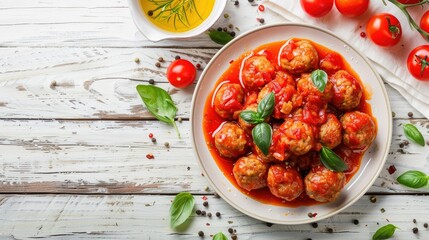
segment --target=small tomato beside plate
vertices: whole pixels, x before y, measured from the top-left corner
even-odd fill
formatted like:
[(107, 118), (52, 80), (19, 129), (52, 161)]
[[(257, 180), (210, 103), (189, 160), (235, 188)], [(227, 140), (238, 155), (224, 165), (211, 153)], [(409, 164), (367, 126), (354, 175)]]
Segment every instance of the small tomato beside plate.
[(423, 45), (417, 47), (411, 51), (408, 57), (407, 62), (407, 66), (409, 71), (412, 76), (418, 80), (425, 81), (429, 81), (429, 58), (428, 60), (429, 52), (429, 45)]

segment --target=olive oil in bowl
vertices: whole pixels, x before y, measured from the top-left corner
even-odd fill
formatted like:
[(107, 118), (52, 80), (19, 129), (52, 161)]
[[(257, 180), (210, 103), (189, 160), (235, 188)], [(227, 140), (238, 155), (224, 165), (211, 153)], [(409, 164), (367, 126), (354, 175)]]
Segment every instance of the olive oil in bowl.
[(207, 19), (211, 12), (212, 12), (215, 0), (139, 0), (142, 10), (149, 21), (159, 28), (166, 31), (173, 32), (185, 32), (193, 29), (197, 27)]

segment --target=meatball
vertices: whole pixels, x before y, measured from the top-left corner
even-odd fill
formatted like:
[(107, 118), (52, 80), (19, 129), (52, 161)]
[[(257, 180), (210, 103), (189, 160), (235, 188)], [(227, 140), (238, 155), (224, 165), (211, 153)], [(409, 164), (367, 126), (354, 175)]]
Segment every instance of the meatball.
[(280, 131), (281, 143), (283, 143), (286, 148), (286, 150), (295, 155), (303, 155), (310, 151), (314, 144), (315, 144), (314, 139), (314, 135), (312, 127), (308, 124), (304, 122), (300, 121), (295, 121), (291, 119), (286, 119), (284, 123), (279, 127), (278, 131)]
[(336, 147), (341, 143), (342, 137), (342, 132), (341, 134), (342, 127), (340, 122), (334, 114), (329, 113), (328, 115), (327, 113), (327, 121), (323, 124), (320, 126), (320, 130), (319, 135), (321, 144), (330, 149), (332, 149)]
[(318, 64), (318, 54), (316, 50), (312, 44), (308, 41), (304, 40), (296, 40), (292, 39), (287, 42), (281, 49), (279, 55), (279, 65), (285, 70), (286, 70), (292, 74), (298, 75), (302, 73), (308, 72), (312, 70), (317, 68)]
[(224, 83), (216, 93), (214, 101), (214, 108), (217, 114), (222, 118), (230, 120), (238, 118), (238, 112), (242, 110), (243, 106), (244, 92), (242, 88), (239, 84)]
[(214, 138), (215, 142), (215, 146), (219, 153), (222, 157), (231, 158), (237, 158), (245, 154), (247, 151), (250, 143), (249, 138), (245, 132), (241, 127), (236, 124), (231, 122), (227, 122), (221, 126), (221, 129), (215, 134)]
[(269, 168), (268, 172), (267, 183), (271, 193), (277, 197), (287, 200), (287, 201), (291, 201), (295, 199), (300, 196), (300, 195), (304, 190), (304, 185), (303, 180), (299, 172), (294, 168), (290, 166), (286, 166), (283, 164), (276, 164), (278, 165), (273, 165)]
[(342, 116), (340, 120), (344, 134), (343, 135), (343, 143), (347, 146), (352, 149), (364, 149), (370, 145), (374, 139), (376, 134), (376, 127), (372, 117), (365, 113), (357, 111), (348, 112)]
[(359, 82), (350, 74), (347, 71), (341, 70), (338, 71), (329, 78), (329, 81), (334, 84), (334, 93), (330, 103), (334, 107), (343, 111), (348, 111), (352, 110), (358, 106), (360, 102), (362, 95), (362, 89)]
[(233, 173), (237, 183), (240, 187), (248, 191), (261, 188), (267, 186), (267, 180), (266, 182), (269, 164), (262, 162), (256, 155), (252, 154), (247, 156), (242, 157), (237, 160), (233, 168)]
[[(241, 118), (241, 115), (238, 120), (239, 125), (250, 135), (253, 128), (256, 125), (247, 122)], [(250, 110), (256, 112), (257, 112), (257, 108), (258, 104), (256, 103), (254, 103), (249, 105), (243, 110)]]
[(332, 83), (328, 81), (323, 92), (319, 91), (319, 90), (314, 84), (311, 79), (311, 74), (302, 74), (300, 78), (297, 83), (297, 89), (299, 94), (303, 97), (304, 101), (314, 103), (321, 105), (325, 104), (329, 102), (333, 96), (334, 91), (333, 90), (333, 85)]
[(286, 163), (291, 166), (296, 168), (299, 171), (309, 171), (312, 167), (317, 165), (320, 164), (319, 152), (315, 151), (310, 151), (310, 152), (304, 155), (298, 156), (292, 156)]
[(269, 82), (274, 78), (275, 74), (275, 69), (273, 65), (266, 56), (260, 55), (256, 55), (258, 56), (253, 56), (245, 60), (244, 61), (243, 68), (241, 74), (241, 79), (243, 84), (246, 89), (253, 90), (258, 90), (262, 88), (265, 84)]
[(333, 53), (328, 53), (324, 58), (320, 60), (320, 68), (329, 74), (332, 74), (339, 70), (343, 69), (344, 68), (341, 56), (337, 53), (331, 52)]
[(305, 180), (305, 190), (308, 196), (313, 199), (319, 202), (331, 202), (335, 200), (338, 196), (340, 192), (345, 185), (346, 181), (346, 175), (342, 172), (335, 172), (328, 169), (323, 166), (317, 166), (312, 168), (310, 172), (306, 175)]

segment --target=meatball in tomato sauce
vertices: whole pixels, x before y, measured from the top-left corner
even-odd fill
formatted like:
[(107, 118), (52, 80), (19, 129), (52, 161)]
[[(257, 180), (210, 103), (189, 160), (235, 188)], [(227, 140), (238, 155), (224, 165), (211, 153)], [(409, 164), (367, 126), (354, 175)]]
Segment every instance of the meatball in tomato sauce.
[(295, 155), (303, 155), (310, 151), (315, 144), (314, 139), (314, 135), (312, 127), (308, 124), (304, 122), (298, 120), (286, 119), (284, 123), (279, 127), (278, 131), (280, 131), (281, 143), (285, 144), (286, 150)]
[(372, 117), (365, 113), (358, 111), (354, 111), (352, 112), (348, 112), (343, 115), (340, 120), (342, 125), (343, 133), (344, 131), (343, 138), (343, 143), (347, 146), (352, 149), (364, 149), (370, 145), (374, 139), (376, 135), (376, 127)]
[(226, 122), (228, 123), (223, 124), (218, 132), (216, 132), (214, 138), (215, 142), (215, 146), (219, 153), (222, 157), (231, 158), (237, 158), (247, 153), (249, 146), (250, 141), (248, 136), (244, 130), (240, 126), (236, 124), (231, 122)]
[(238, 84), (229, 83), (225, 83), (217, 90), (214, 100), (214, 108), (216, 113), (221, 117), (228, 120), (237, 119), (239, 111), (241, 111), (243, 107), (244, 93), (242, 87)]
[(318, 55), (317, 51), (313, 45), (308, 41), (304, 40), (300, 40), (290, 39), (281, 50), (279, 54), (279, 62), (282, 68), (292, 74), (297, 75), (302, 74), (300, 73), (310, 72), (318, 67)]
[(332, 82), (334, 86), (334, 93), (330, 103), (336, 108), (343, 111), (349, 111), (355, 109), (359, 104), (361, 100), (362, 94), (362, 89), (358, 81), (350, 74), (347, 71), (342, 70), (338, 71), (329, 78), (329, 82)]
[(245, 60), (244, 61), (241, 77), (242, 82), (245, 88), (249, 90), (258, 90), (262, 88), (262, 87), (273, 79), (275, 75), (275, 69), (273, 65), (266, 56), (260, 55), (252, 56)]
[(327, 121), (323, 124), (320, 127), (320, 131), (319, 135), (321, 144), (330, 149), (332, 149), (336, 147), (341, 143), (342, 139), (342, 127), (340, 122), (337, 117), (333, 114), (328, 113), (330, 114), (327, 114)]
[(261, 160), (254, 154), (250, 154), (250, 155), (239, 158), (236, 162), (233, 168), (233, 174), (235, 178), (238, 185), (244, 189), (248, 191), (265, 187), (267, 186), (267, 177), (269, 165)]
[(306, 102), (316, 103), (320, 105), (322, 105), (326, 104), (330, 101), (333, 96), (334, 91), (333, 90), (333, 84), (329, 81), (326, 83), (324, 91), (322, 92), (315, 86), (311, 79), (311, 74), (302, 74), (297, 83), (297, 89), (300, 94)]
[(305, 183), (305, 190), (308, 196), (313, 199), (319, 202), (331, 202), (335, 200), (338, 196), (346, 183), (346, 175), (342, 172), (335, 172), (328, 169), (322, 166), (317, 166), (312, 168), (310, 172), (306, 176), (304, 181)]
[(270, 190), (273, 195), (280, 198), (284, 199), (287, 201), (291, 201), (295, 199), (300, 196), (300, 195), (304, 190), (304, 185), (303, 180), (300, 173), (294, 168), (290, 166), (287, 166), (283, 164), (277, 164), (271, 166), (268, 171), (267, 183)]

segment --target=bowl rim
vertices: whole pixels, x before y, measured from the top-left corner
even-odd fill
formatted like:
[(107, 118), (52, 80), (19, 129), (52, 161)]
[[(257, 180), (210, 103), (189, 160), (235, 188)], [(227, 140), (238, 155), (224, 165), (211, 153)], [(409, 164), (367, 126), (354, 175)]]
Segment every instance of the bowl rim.
[[(345, 43), (360, 56), (374, 73), (380, 85), (384, 100), (386, 104), (388, 117), (387, 130), (388, 133), (386, 141), (387, 142), (386, 149), (382, 156), (382, 162), (379, 168), (364, 188), (360, 190), (356, 197), (343, 206), (336, 209), (320, 217), (314, 218), (309, 218), (305, 220), (291, 222), (273, 221), (269, 221), (272, 223), (284, 225), (292, 225), (305, 224), (319, 221), (330, 217), (337, 214), (352, 205), (362, 197), (374, 183), (379, 176), (387, 160), (388, 153), (391, 146), (392, 134), (392, 113), (390, 103), (386, 89), (383, 84), (383, 81), (373, 65), (367, 57), (362, 52), (334, 33), (328, 30), (312, 25), (300, 23), (279, 23), (275, 24), (271, 24), (249, 30), (245, 32), (228, 43), (223, 47), (212, 57), (210, 61), (204, 69), (198, 80), (197, 84), (194, 91), (199, 89), (202, 83), (201, 79), (206, 75), (208, 70), (213, 64), (215, 60), (236, 42), (252, 33), (266, 29), (287, 26), (291, 26), (311, 28), (325, 33)], [(192, 145), (195, 156), (198, 163), (209, 183), (215, 191), (218, 194), (231, 206), (250, 217), (263, 221), (268, 221), (262, 217), (256, 216), (246, 209), (236, 204), (228, 197), (223, 194), (214, 183), (207, 171), (200, 160), (200, 155), (195, 139), (196, 130), (194, 125), (195, 109), (197, 94), (194, 92), (191, 103), (191, 118), (190, 116)], [(364, 166), (360, 166), (361, 169)]]
[(140, 4), (140, 0), (128, 0), (128, 7), (135, 25), (138, 29), (148, 40), (153, 41), (159, 41), (167, 39), (181, 39), (193, 37), (198, 35), (202, 33), (211, 27), (219, 18), (223, 12), (226, 6), (227, 0), (214, 0), (214, 4), (213, 9), (209, 15), (201, 24), (194, 28), (188, 31), (182, 32), (177, 32), (177, 33), (164, 30), (159, 28), (152, 23), (145, 17)]

